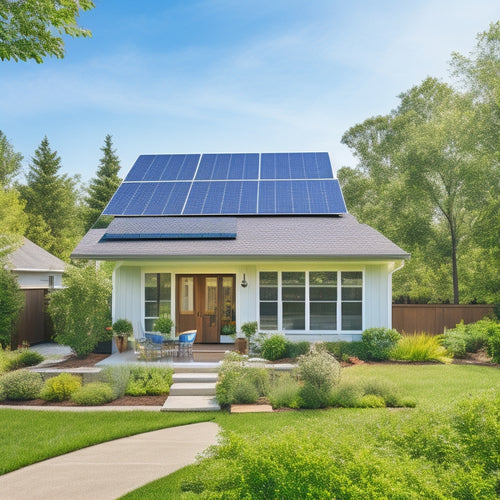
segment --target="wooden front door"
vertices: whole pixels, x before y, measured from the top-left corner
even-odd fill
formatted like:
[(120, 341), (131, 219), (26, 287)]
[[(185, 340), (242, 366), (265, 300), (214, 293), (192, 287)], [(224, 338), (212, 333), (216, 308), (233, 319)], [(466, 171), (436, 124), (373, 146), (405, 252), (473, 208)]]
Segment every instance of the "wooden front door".
[(211, 274), (209, 275), (177, 275), (176, 286), (176, 325), (176, 330), (178, 334), (184, 331), (197, 329), (196, 343), (218, 343), (220, 339), (220, 332), (223, 325), (235, 322), (235, 275), (225, 275)]

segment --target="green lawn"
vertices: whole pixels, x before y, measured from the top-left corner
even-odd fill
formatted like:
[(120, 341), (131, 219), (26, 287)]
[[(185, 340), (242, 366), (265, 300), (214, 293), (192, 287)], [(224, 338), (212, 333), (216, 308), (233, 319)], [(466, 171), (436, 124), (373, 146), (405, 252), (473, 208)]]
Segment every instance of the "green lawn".
[(92, 445), (144, 432), (215, 419), (213, 413), (170, 413), (131, 411), (127, 412), (65, 412), (0, 409), (0, 448), (2, 452), (2, 460), (0, 460), (0, 474), (49, 458)]
[[(335, 409), (312, 411), (289, 411), (270, 414), (236, 414), (220, 413), (215, 420), (228, 433), (233, 433), (262, 448), (259, 453), (265, 454), (267, 448), (271, 447), (278, 436), (287, 435), (290, 442), (297, 441), (295, 447), (300, 448), (304, 442), (319, 440), (316, 449), (321, 448), (321, 442), (331, 443), (330, 447), (343, 451), (369, 454), (378, 449), (396, 432), (405, 433), (407, 424), (414, 418), (422, 419), (422, 426), (428, 425), (425, 414), (446, 415), (459, 399), (493, 388), (500, 389), (500, 369), (492, 367), (432, 364), (428, 365), (382, 364), (371, 365), (366, 364), (344, 369), (342, 377), (346, 379), (369, 377), (384, 378), (393, 381), (401, 387), (404, 395), (413, 397), (417, 402), (417, 409)], [(216, 461), (212, 457), (210, 466), (190, 466), (128, 494), (125, 499), (182, 498), (181, 484), (204, 474), (224, 474), (214, 465)], [(392, 458), (395, 462), (409, 471), (411, 466), (418, 470), (412, 473), (418, 476), (420, 470), (425, 471), (429, 464), (415, 459), (412, 464), (406, 463), (407, 459)], [(270, 470), (273, 466), (272, 459), (268, 464), (261, 456), (261, 463), (255, 456), (251, 464)], [(225, 468), (231, 468), (236, 476), (235, 463), (229, 461)], [(413, 477), (411, 472), (407, 472), (408, 481), (417, 481), (418, 477)], [(478, 495), (469, 498), (488, 497), (481, 490)], [(292, 498), (292, 493), (283, 494), (283, 498)], [(185, 498), (196, 498), (191, 491)], [(258, 498), (266, 498), (266, 493)], [(402, 480), (397, 477), (394, 482)], [(277, 449), (276, 454), (283, 450)]]
[[(393, 438), (394, 433), (404, 433), (409, 421), (415, 418), (423, 419), (423, 426), (428, 427), (427, 413), (445, 417), (458, 399), (477, 394), (484, 390), (500, 387), (500, 369), (492, 367), (453, 365), (379, 365), (361, 365), (345, 369), (342, 376), (346, 379), (365, 377), (387, 378), (399, 385), (404, 395), (417, 400), (417, 409), (336, 409), (312, 411), (290, 411), (268, 414), (191, 413), (105, 412), (74, 413), (13, 410), (0, 410), (0, 443), (3, 455), (0, 467), (2, 473), (54, 456), (97, 443), (152, 430), (214, 419), (229, 434), (239, 436), (256, 447), (272, 447), (273, 441), (266, 442), (269, 436), (288, 435), (293, 449), (317, 443), (314, 451), (320, 450), (325, 443), (341, 452), (368, 454), (380, 448), (382, 443)], [(179, 498), (182, 494), (180, 487), (182, 480), (193, 478), (193, 465), (128, 494), (126, 498)], [(412, 479), (409, 458), (394, 457), (394, 471), (398, 466), (408, 468), (408, 478)], [(204, 469), (196, 469), (196, 475), (204, 470), (206, 474), (217, 461), (212, 458), (207, 461)], [(429, 464), (416, 462), (420, 470)], [(304, 447), (305, 456), (313, 454)], [(319, 453), (317, 465), (324, 458)]]

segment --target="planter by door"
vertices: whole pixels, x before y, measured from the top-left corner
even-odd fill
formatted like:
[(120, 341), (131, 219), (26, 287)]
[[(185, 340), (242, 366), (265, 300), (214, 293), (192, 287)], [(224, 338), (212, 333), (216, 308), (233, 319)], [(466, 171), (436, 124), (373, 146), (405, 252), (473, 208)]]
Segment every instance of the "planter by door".
[(245, 355), (249, 353), (249, 348), (248, 339), (243, 337), (244, 338), (236, 338), (235, 341), (235, 350), (240, 354), (241, 354)]
[(102, 341), (98, 342), (97, 346), (94, 348), (93, 353), (100, 354), (111, 354), (112, 352), (112, 344), (111, 340), (107, 340), (109, 341)]
[(128, 337), (126, 336), (115, 336), (115, 341), (118, 351), (121, 353), (126, 350), (127, 350), (128, 346)]

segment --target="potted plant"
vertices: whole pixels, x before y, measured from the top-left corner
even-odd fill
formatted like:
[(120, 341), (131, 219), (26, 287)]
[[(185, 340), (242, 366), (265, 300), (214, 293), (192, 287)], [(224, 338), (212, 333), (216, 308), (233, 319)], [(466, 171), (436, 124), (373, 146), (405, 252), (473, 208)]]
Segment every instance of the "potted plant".
[(120, 353), (124, 351), (128, 348), (128, 336), (133, 333), (133, 327), (131, 322), (126, 319), (119, 319), (112, 325), (115, 340), (118, 350)]
[(236, 335), (236, 327), (233, 323), (229, 323), (224, 325), (223, 325), (221, 329), (221, 335), (226, 335), (234, 338)]
[(249, 350), (249, 344), (251, 339), (255, 334), (257, 330), (258, 324), (255, 320), (254, 322), (247, 322), (241, 325), (241, 330), (244, 336), (245, 337), (240, 336), (236, 338), (235, 345), (236, 351), (242, 354), (248, 354)]
[(174, 327), (174, 323), (168, 314), (164, 314), (163, 316), (159, 317), (156, 321), (154, 325), (154, 331), (160, 332), (162, 336), (166, 339), (172, 339), (172, 328)]

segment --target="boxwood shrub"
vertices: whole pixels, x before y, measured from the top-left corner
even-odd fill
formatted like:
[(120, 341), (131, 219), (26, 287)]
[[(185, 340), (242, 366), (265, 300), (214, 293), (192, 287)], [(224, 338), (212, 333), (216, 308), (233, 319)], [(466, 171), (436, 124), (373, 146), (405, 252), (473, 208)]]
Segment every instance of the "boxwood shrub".
[(101, 382), (90, 382), (71, 394), (71, 400), (77, 404), (82, 405), (94, 406), (95, 405), (101, 405), (113, 401), (113, 391), (111, 385)]
[(38, 398), (43, 385), (43, 381), (42, 376), (38, 373), (22, 369), (3, 374), (0, 378), (0, 392), (4, 399), (17, 400), (29, 400)]

